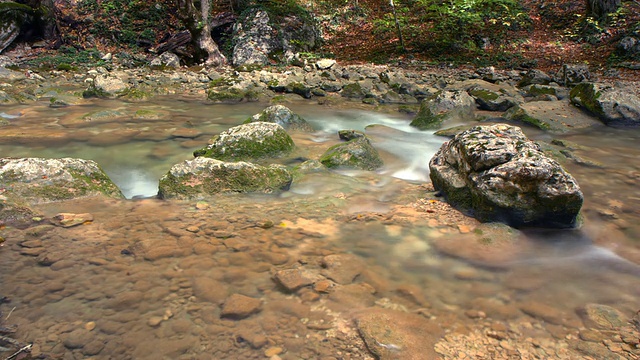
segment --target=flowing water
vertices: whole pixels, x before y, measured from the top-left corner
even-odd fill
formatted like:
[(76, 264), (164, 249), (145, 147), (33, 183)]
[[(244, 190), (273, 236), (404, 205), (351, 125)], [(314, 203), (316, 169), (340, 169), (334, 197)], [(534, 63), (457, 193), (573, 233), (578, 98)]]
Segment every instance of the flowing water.
[[(453, 211), (429, 190), (428, 161), (446, 139), (410, 128), (408, 116), (300, 103), (288, 105), (319, 130), (312, 134), (292, 134), (298, 150), (283, 163), (294, 164), (304, 158), (315, 158), (338, 141), (337, 129), (365, 130), (386, 162), (380, 172), (318, 172), (293, 184), (289, 191), (278, 194), (221, 195), (202, 203), (155, 200), (158, 179), (174, 164), (186, 159), (215, 135), (265, 108), (265, 104), (213, 105), (192, 100), (159, 99), (143, 103), (104, 101), (52, 110), (46, 104), (6, 106), (0, 115), (11, 123), (0, 130), (1, 157), (73, 157), (96, 160), (123, 191), (128, 200), (89, 199), (43, 205), (46, 217), (62, 212), (91, 213), (95, 221), (72, 229), (45, 225), (22, 230), (5, 227), (0, 234), (7, 239), (0, 251), (0, 295), (11, 300), (2, 306), (2, 325), (18, 325), (14, 338), (23, 343), (34, 343), (33, 353), (67, 359), (372, 359), (353, 321), (361, 312), (374, 307), (415, 314), (438, 325), (440, 331), (420, 336), (446, 358), (529, 358), (598, 358), (597, 351), (611, 351), (633, 359), (632, 345), (610, 330), (589, 340), (579, 309), (591, 303), (612, 306), (630, 319), (640, 307), (640, 251), (637, 239), (640, 234), (640, 162), (640, 131), (602, 128), (556, 136), (571, 143), (573, 153), (583, 164), (567, 160), (564, 164), (577, 179), (585, 195), (584, 225), (580, 230), (515, 232), (478, 223)], [(406, 345), (383, 344), (393, 358), (433, 358), (436, 353), (416, 355)], [(286, 269), (296, 269), (312, 280), (291, 288), (277, 280)], [(549, 142), (552, 136), (528, 131), (530, 137)], [(500, 332), (503, 323), (507, 335), (487, 337), (488, 331)], [(237, 299), (236, 293), (258, 300), (257, 304)], [(9, 356), (15, 349), (9, 347), (0, 357)]]

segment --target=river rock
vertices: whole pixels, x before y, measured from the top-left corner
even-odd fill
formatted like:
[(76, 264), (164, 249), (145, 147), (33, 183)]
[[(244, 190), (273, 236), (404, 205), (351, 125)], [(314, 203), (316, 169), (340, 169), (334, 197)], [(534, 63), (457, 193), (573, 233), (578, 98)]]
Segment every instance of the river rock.
[(93, 221), (93, 216), (88, 213), (79, 214), (67, 213), (60, 213), (55, 215), (51, 220), (54, 225), (66, 228), (72, 227), (88, 223)]
[(365, 264), (359, 258), (354, 255), (348, 254), (336, 254), (334, 255), (329, 255), (324, 257), (321, 264), (324, 268), (321, 273), (323, 275), (339, 284), (346, 285), (351, 284), (358, 275), (360, 275), (365, 268)]
[(29, 205), (94, 196), (104, 196), (114, 198), (123, 198), (122, 194), (118, 188), (104, 172), (95, 161), (70, 158), (53, 159), (37, 158), (0, 158), (0, 183), (3, 183), (5, 190), (4, 194), (9, 202), (18, 203), (25, 202)]
[(422, 101), (418, 112), (410, 125), (422, 130), (433, 129), (440, 127), (446, 121), (458, 121), (473, 119), (473, 112), (476, 107), (475, 101), (466, 91), (458, 90), (444, 90)]
[(293, 292), (304, 286), (308, 286), (323, 278), (320, 275), (311, 271), (303, 269), (286, 269), (277, 271), (274, 275), (274, 279), (285, 289), (289, 292)]
[(562, 132), (591, 127), (599, 124), (598, 120), (581, 111), (570, 104), (567, 99), (562, 101), (533, 101), (515, 106), (510, 109), (503, 114), (504, 119), (529, 125), (542, 130), (547, 130), (555, 132)]
[(356, 313), (355, 322), (358, 331), (369, 349), (376, 359), (385, 360), (436, 359), (438, 357), (433, 348), (443, 332), (438, 325), (418, 315), (392, 310), (376, 308), (370, 308)]
[(329, 168), (347, 168), (373, 171), (383, 166), (383, 162), (377, 151), (372, 145), (369, 139), (365, 135), (354, 137), (349, 141), (335, 145), (326, 150), (324, 154), (321, 156), (320, 161), (323, 165)]
[(128, 87), (123, 80), (116, 76), (109, 74), (100, 74), (95, 77), (91, 89), (99, 93), (105, 97), (115, 97), (119, 93), (127, 89)]
[(263, 122), (274, 123), (279, 125), (288, 130), (308, 132), (313, 132), (314, 130), (312, 126), (303, 118), (297, 114), (292, 112), (290, 109), (283, 105), (275, 105), (268, 107), (258, 114), (254, 115), (244, 123)]
[(628, 324), (626, 316), (618, 310), (610, 306), (599, 304), (591, 304), (588, 304), (576, 311), (582, 319), (586, 327), (591, 328), (609, 330), (617, 329)]
[(586, 82), (591, 80), (591, 74), (589, 70), (587, 65), (583, 64), (564, 64), (560, 70), (556, 74), (556, 78), (558, 83), (568, 87), (574, 86), (582, 82)]
[(223, 132), (211, 139), (210, 145), (194, 152), (194, 156), (212, 158), (228, 161), (249, 161), (264, 158), (273, 158), (285, 155), (292, 151), (295, 146), (294, 142), (283, 127), (275, 123), (261, 122), (254, 122), (237, 126)]
[(520, 128), (503, 124), (488, 126), (477, 126), (459, 134), (442, 146), (430, 161), (430, 176), (435, 188), (443, 193), (451, 204), (464, 212), (470, 213), (481, 221), (499, 221), (515, 226), (539, 226), (563, 228), (574, 227), (583, 201), (583, 196), (575, 179), (569, 174), (554, 160), (546, 156), (537, 144), (526, 138)]
[(318, 70), (325, 70), (329, 69), (335, 65), (336, 64), (336, 60), (332, 59), (321, 59), (317, 61), (315, 65)]
[[(524, 101), (521, 96), (512, 96), (503, 91), (499, 88), (497, 91), (483, 86), (475, 86), (467, 91), (473, 97), (480, 110), (497, 111), (504, 111)], [(496, 85), (490, 84), (494, 87)]]
[(224, 162), (219, 160), (203, 157), (199, 157), (193, 160), (187, 160), (172, 167), (170, 171), (160, 179), (158, 197), (166, 199), (198, 199), (221, 193), (264, 192), (271, 192), (275, 190), (287, 190), (292, 181), (292, 175), (284, 166), (276, 165), (271, 165), (267, 167), (245, 162)]
[(151, 60), (150, 65), (152, 66), (164, 68), (178, 68), (180, 65), (180, 58), (176, 54), (169, 52), (164, 52), (159, 56)]
[(518, 87), (524, 87), (532, 84), (547, 85), (554, 80), (546, 73), (540, 70), (534, 69), (526, 73), (523, 77), (518, 83)]
[(640, 98), (632, 93), (616, 89), (607, 85), (595, 83), (580, 83), (570, 91), (570, 98), (573, 104), (582, 108), (595, 115), (604, 123), (609, 126), (640, 126)]
[(223, 304), (220, 316), (223, 317), (237, 319), (242, 319), (247, 317), (254, 313), (259, 311), (261, 306), (261, 300), (249, 297), (244, 295), (238, 294), (233, 294), (227, 298)]

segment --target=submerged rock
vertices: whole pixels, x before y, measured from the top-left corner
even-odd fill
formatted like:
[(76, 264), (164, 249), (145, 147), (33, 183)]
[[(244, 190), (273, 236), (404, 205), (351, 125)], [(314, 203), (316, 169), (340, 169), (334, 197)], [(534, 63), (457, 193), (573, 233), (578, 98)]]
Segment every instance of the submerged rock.
[(166, 199), (198, 199), (221, 193), (264, 192), (268, 193), (277, 190), (287, 190), (292, 181), (292, 176), (286, 168), (279, 165), (261, 166), (245, 162), (225, 162), (204, 157), (199, 157), (193, 160), (187, 160), (172, 167), (170, 171), (160, 179), (158, 197)]
[(263, 122), (274, 123), (279, 125), (288, 130), (310, 132), (314, 131), (313, 127), (304, 119), (297, 114), (292, 112), (290, 109), (283, 105), (275, 105), (268, 107), (258, 114), (254, 115), (244, 123)]
[(287, 154), (292, 151), (295, 146), (294, 142), (282, 126), (275, 123), (261, 122), (253, 122), (246, 124), (240, 125), (223, 132), (212, 139), (211, 144), (201, 149), (194, 152), (194, 156), (199, 157), (207, 157), (227, 161), (247, 161), (265, 158), (274, 158)]
[(435, 188), (444, 193), (450, 203), (461, 210), (470, 213), (481, 221), (500, 221), (515, 226), (539, 226), (561, 228), (574, 227), (583, 201), (583, 196), (575, 179), (569, 174), (554, 160), (546, 156), (537, 144), (527, 139), (520, 128), (502, 124), (488, 126), (477, 126), (457, 135), (442, 146), (430, 161), (430, 176)]
[[(375, 148), (371, 144), (367, 137), (361, 134), (363, 136), (350, 136), (349, 141), (332, 146), (320, 157), (320, 162), (328, 168), (349, 168), (373, 171), (383, 166), (383, 162)], [(341, 138), (346, 139), (343, 134), (349, 134), (353, 135), (355, 132), (346, 131), (341, 131)]]
[(409, 125), (411, 125), (421, 130), (434, 129), (440, 127), (446, 121), (467, 120), (473, 117), (473, 112), (475, 108), (475, 100), (465, 91), (448, 91), (442, 91), (422, 101), (419, 112)]
[(581, 83), (572, 89), (570, 93), (570, 98), (573, 104), (582, 107), (599, 118), (603, 122), (607, 125), (614, 126), (636, 126), (640, 125), (640, 98), (631, 93), (616, 89), (612, 87), (596, 83)]
[(359, 333), (376, 359), (434, 359), (438, 357), (434, 350), (434, 346), (442, 334), (442, 330), (436, 323), (418, 315), (395, 310), (376, 308), (369, 308), (358, 312), (355, 316), (355, 323)]

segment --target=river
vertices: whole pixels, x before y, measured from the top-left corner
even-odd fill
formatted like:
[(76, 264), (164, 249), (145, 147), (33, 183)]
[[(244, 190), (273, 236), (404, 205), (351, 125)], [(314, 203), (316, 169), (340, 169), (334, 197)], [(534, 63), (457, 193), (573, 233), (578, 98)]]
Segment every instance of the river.
[[(429, 190), (428, 161), (446, 138), (409, 128), (410, 117), (396, 112), (324, 106), (306, 102), (285, 104), (310, 122), (318, 132), (292, 135), (297, 147), (294, 156), (282, 160), (286, 165), (317, 157), (338, 141), (337, 129), (365, 130), (387, 164), (379, 172), (320, 172), (294, 183), (289, 191), (277, 194), (220, 195), (203, 203), (155, 200), (158, 179), (174, 164), (192, 157), (192, 151), (204, 146), (213, 135), (238, 124), (264, 108), (266, 104), (215, 105), (192, 99), (158, 98), (141, 104), (99, 99), (83, 105), (52, 109), (44, 103), (4, 106), (1, 114), (11, 125), (0, 129), (0, 153), (4, 157), (73, 157), (96, 160), (122, 190), (127, 200), (82, 200), (44, 205), (42, 209), (48, 217), (60, 212), (91, 213), (95, 221), (72, 229), (47, 226), (23, 230), (6, 228), (1, 233), (7, 240), (0, 250), (0, 295), (11, 300), (1, 306), (3, 325), (17, 324), (17, 333), (10, 335), (23, 343), (34, 343), (33, 353), (66, 359), (374, 359), (362, 339), (368, 336), (361, 317), (373, 308), (408, 314), (437, 326), (430, 334), (417, 334), (407, 324), (396, 338), (399, 343), (381, 344), (386, 358), (427, 359), (437, 355), (443, 358), (599, 358), (599, 354), (636, 358), (638, 353), (624, 338), (626, 330), (594, 328), (585, 321), (584, 309), (595, 304), (614, 308), (626, 322), (640, 309), (640, 255), (639, 130), (601, 128), (551, 135), (523, 128), (530, 137), (547, 143), (558, 138), (578, 161), (562, 161), (584, 190), (584, 225), (578, 230), (553, 231), (529, 230), (521, 232), (479, 223), (452, 210)], [(436, 352), (421, 355), (407, 337), (418, 335)], [(289, 287), (284, 270), (294, 270), (301, 286)], [(259, 301), (237, 300), (237, 294)]]

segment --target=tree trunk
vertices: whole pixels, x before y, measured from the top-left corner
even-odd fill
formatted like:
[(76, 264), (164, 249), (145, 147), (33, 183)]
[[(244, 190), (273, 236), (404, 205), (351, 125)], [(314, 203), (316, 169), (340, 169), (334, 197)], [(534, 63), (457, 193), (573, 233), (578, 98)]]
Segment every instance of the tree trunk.
[(597, 19), (602, 19), (607, 15), (614, 12), (619, 8), (621, 4), (621, 0), (586, 0), (587, 10), (587, 16), (591, 16)]
[(195, 57), (196, 61), (205, 60), (206, 65), (219, 66), (226, 63), (226, 59), (219, 49), (217, 44), (212, 40), (209, 22), (209, 13), (211, 6), (211, 0), (200, 0), (200, 12), (198, 12), (194, 4), (194, 0), (177, 0), (180, 16), (182, 20), (192, 36), (192, 41), (196, 48), (196, 52)]

